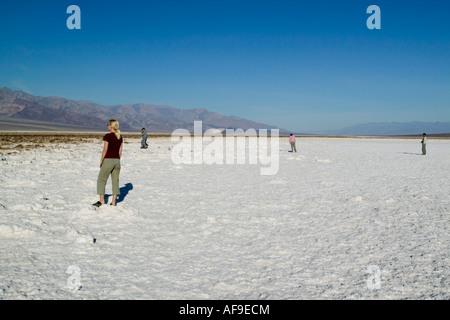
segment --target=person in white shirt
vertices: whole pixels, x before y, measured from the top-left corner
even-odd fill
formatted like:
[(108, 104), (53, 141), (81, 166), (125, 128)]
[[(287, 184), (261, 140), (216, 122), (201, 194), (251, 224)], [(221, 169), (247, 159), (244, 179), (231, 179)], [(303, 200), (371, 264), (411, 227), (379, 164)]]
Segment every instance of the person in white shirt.
[(423, 137), (421, 142), (422, 146), (422, 155), (426, 155), (426, 151), (427, 139), (426, 133), (423, 133)]

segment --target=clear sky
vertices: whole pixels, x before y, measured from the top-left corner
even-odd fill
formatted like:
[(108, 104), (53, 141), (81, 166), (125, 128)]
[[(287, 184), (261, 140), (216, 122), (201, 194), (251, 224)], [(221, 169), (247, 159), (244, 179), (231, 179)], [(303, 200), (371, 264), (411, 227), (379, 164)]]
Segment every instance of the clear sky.
[[(162, 104), (184, 109), (200, 108), (274, 125), (296, 132), (320, 132), (366, 122), (397, 121), (450, 121), (450, 0), (407, 1), (389, 0), (298, 1), (231, 0), (187, 1), (120, 0), (114, 1), (57, 0), (29, 1), (0, 1), (0, 87), (19, 89), (38, 96), (59, 96), (76, 100), (88, 100), (105, 105), (137, 103)], [(81, 30), (69, 30), (65, 24), (70, 15), (65, 11), (73, 3), (81, 8)], [(366, 23), (370, 15), (365, 10), (373, 4), (381, 8), (381, 29), (368, 30)]]

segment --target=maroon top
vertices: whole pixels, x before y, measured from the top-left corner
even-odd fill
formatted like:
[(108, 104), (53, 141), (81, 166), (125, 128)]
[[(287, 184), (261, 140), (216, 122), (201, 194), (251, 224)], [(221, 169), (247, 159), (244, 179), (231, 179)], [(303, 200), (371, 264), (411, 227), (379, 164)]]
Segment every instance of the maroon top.
[(118, 140), (115, 134), (116, 133), (108, 133), (110, 134), (106, 134), (103, 138), (103, 140), (108, 142), (108, 149), (105, 158), (116, 159), (120, 159), (119, 152), (120, 147), (123, 141), (123, 137), (121, 136)]

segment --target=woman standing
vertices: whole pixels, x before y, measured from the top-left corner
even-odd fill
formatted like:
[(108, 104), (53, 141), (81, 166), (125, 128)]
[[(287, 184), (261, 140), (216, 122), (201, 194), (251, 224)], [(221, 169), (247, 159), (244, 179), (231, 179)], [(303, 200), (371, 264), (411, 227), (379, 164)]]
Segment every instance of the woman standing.
[(97, 182), (97, 194), (100, 195), (100, 201), (92, 205), (99, 207), (105, 203), (104, 197), (106, 184), (109, 177), (111, 174), (112, 184), (112, 189), (113, 197), (111, 205), (116, 205), (117, 196), (120, 194), (119, 185), (120, 159), (122, 154), (123, 138), (120, 133), (118, 120), (109, 120), (108, 125), (108, 130), (111, 132), (103, 137), (104, 145), (100, 165), (100, 170)]
[(297, 152), (296, 147), (296, 140), (295, 136), (291, 133), (289, 139), (289, 140), (291, 147), (291, 152)]

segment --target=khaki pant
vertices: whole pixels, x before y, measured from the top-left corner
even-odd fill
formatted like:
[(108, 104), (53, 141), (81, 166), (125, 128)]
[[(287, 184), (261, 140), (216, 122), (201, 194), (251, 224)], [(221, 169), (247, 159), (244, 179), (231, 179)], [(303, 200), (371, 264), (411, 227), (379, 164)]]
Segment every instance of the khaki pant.
[(105, 195), (105, 189), (107, 181), (111, 174), (112, 186), (112, 191), (113, 195), (120, 195), (119, 184), (120, 163), (120, 159), (104, 159), (103, 163), (98, 176), (97, 185), (97, 194), (101, 195)]
[(296, 143), (294, 142), (289, 143), (291, 144), (291, 151), (294, 152), (294, 151), (297, 152), (296, 147)]

